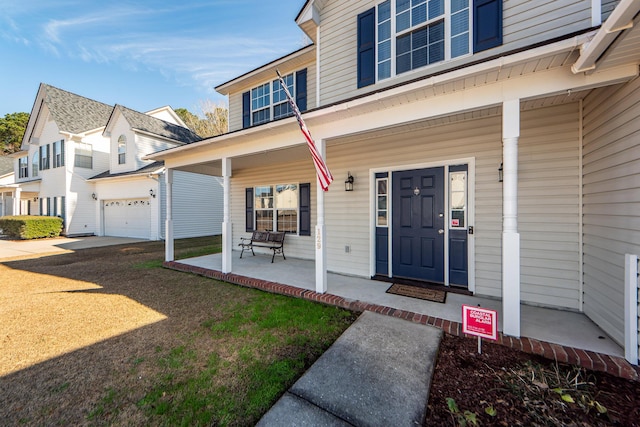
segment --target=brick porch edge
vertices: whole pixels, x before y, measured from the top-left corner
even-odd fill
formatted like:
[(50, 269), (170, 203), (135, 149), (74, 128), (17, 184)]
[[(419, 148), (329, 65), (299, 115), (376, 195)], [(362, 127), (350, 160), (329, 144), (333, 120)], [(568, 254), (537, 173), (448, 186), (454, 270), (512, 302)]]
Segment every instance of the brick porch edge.
[[(395, 317), (426, 325), (431, 325), (441, 329), (445, 332), (455, 336), (466, 337), (471, 337), (462, 333), (462, 327), (461, 323), (426, 315), (375, 304), (368, 303), (357, 300), (350, 300), (330, 293), (321, 294), (314, 291), (303, 289), (288, 285), (238, 275), (189, 265), (174, 261), (162, 263), (164, 267), (175, 270), (203, 276), (246, 287), (259, 289), (267, 292), (296, 297), (335, 306), (357, 312), (370, 311), (381, 314)], [(640, 368), (632, 365), (623, 358), (541, 341), (526, 337), (517, 338), (505, 336), (501, 332), (496, 343), (531, 354), (539, 355), (558, 362), (576, 365), (592, 370), (604, 372), (623, 378), (636, 381), (640, 381)]]

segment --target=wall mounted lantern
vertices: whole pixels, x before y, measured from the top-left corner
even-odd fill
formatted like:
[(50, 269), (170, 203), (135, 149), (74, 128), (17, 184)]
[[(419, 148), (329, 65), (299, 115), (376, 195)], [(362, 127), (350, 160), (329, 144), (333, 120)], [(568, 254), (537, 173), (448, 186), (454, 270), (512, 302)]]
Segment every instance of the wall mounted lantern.
[(498, 169), (498, 180), (499, 182), (503, 182), (503, 164), (502, 161)]
[(149, 192), (150, 196), (154, 198), (156, 197), (155, 191), (152, 189), (150, 189)]
[(94, 201), (97, 200), (97, 196), (95, 192), (91, 194), (91, 196)]
[(38, 196), (34, 196), (36, 197), (33, 197), (33, 202), (37, 202), (38, 200)]
[(345, 191), (353, 191), (354, 187), (353, 188), (354, 178), (348, 171), (348, 176), (346, 180), (345, 181)]

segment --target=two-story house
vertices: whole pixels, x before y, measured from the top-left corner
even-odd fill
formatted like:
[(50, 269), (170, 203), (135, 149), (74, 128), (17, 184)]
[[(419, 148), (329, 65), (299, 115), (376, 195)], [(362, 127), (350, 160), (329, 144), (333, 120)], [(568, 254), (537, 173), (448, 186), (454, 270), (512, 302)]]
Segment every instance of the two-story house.
[(13, 202), (13, 190), (12, 185), (15, 181), (14, 174), (14, 163), (13, 159), (7, 156), (0, 156), (0, 216), (12, 214), (14, 209)]
[[(164, 107), (145, 113), (139, 113), (119, 105), (111, 106), (42, 83), (39, 88), (22, 143), (21, 151), (12, 155), (15, 159), (15, 185), (13, 197), (17, 200), (15, 214), (47, 215), (60, 216), (64, 221), (63, 233), (68, 236), (89, 235), (131, 237), (156, 240), (164, 238), (165, 188), (163, 176), (165, 172), (162, 162), (141, 160), (146, 154), (192, 143), (202, 139), (186, 127), (171, 107)], [(178, 173), (174, 185), (209, 189), (206, 195), (182, 192), (173, 200), (176, 214), (176, 237), (189, 237), (221, 233), (221, 202), (222, 188), (220, 178), (200, 174)]]
[[(313, 44), (217, 86), (216, 90), (229, 97), (230, 133), (148, 156), (153, 160), (164, 160), (167, 170), (216, 174), (225, 178), (222, 271), (233, 272), (232, 248), (251, 230), (286, 230), (288, 254), (316, 261), (316, 291), (327, 292), (327, 271), (375, 279), (411, 279), (469, 291), (473, 294), (501, 299), (504, 334), (520, 336), (522, 303), (585, 313), (617, 342), (637, 352), (637, 318), (625, 321), (625, 254), (640, 254), (640, 141), (637, 128), (640, 121), (640, 38), (638, 1), (560, 0), (550, 2), (501, 0), (307, 0), (295, 20)], [(307, 146), (275, 75), (279, 69), (335, 179), (327, 192), (320, 190)], [(280, 197), (291, 190), (294, 197)]]

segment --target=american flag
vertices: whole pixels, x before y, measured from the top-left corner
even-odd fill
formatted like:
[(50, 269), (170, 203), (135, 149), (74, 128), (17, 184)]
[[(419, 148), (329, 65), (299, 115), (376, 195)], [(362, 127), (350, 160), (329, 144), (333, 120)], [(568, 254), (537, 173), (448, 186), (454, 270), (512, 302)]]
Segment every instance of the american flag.
[(324, 191), (328, 190), (329, 186), (333, 180), (333, 177), (316, 146), (296, 104), (289, 91), (279, 71), (276, 69), (280, 84), (284, 91), (294, 114), (296, 117), (302, 132), (306, 139), (314, 164), (320, 185)]

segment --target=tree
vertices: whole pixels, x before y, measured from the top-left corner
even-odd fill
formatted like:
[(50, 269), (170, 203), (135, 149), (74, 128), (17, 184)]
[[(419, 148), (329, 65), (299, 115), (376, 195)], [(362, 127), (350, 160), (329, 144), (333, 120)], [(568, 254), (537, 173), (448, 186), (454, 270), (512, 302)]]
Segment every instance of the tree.
[(9, 154), (20, 151), (22, 141), (29, 118), (29, 114), (25, 112), (19, 112), (15, 113), (7, 114), (3, 118), (0, 118), (0, 154), (3, 155)]
[(223, 134), (228, 131), (228, 110), (225, 103), (221, 102), (217, 104), (209, 100), (201, 101), (199, 107), (201, 111), (201, 116), (192, 113), (185, 108), (179, 108), (175, 110), (178, 115), (188, 127), (201, 137), (205, 138)]

